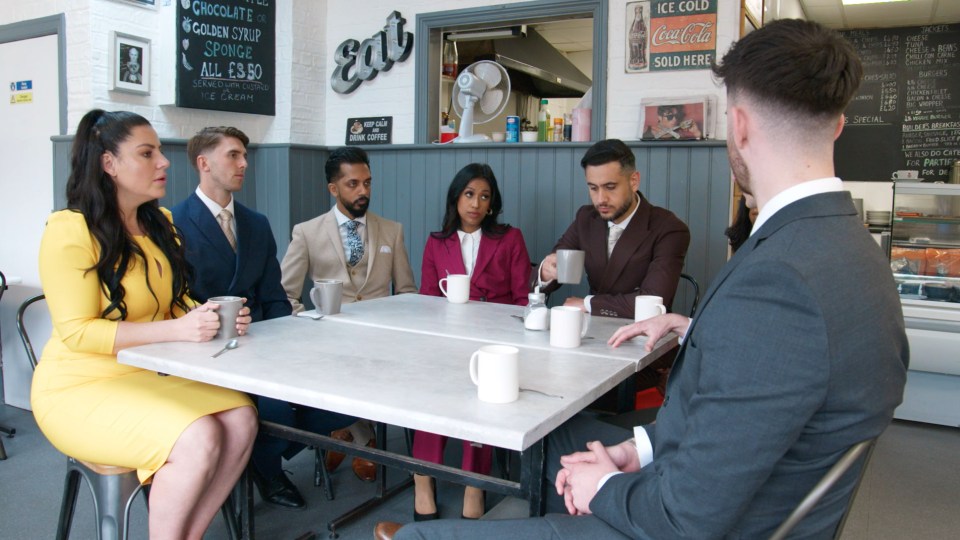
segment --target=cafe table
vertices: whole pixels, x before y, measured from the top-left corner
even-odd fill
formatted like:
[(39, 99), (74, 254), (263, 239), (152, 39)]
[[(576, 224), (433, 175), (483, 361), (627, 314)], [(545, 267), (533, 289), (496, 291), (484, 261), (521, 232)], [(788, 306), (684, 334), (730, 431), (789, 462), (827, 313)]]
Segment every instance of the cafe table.
[[(254, 323), (237, 347), (215, 358), (211, 356), (224, 346), (224, 339), (203, 343), (170, 342), (146, 345), (119, 351), (119, 362), (154, 371), (407, 428), (426, 431), (521, 452), (521, 473), (519, 483), (423, 461), (384, 450), (385, 429), (378, 429), (378, 448), (369, 448), (262, 421), (260, 430), (323, 448), (343, 451), (388, 466), (528, 499), (532, 516), (542, 514), (543, 437), (638, 369), (669, 349), (675, 338), (666, 339), (648, 355), (640, 349), (628, 355), (607, 347), (601, 335), (576, 349), (550, 348), (547, 332), (527, 339), (521, 323), (510, 316), (522, 308), (479, 303), (462, 304), (431, 303), (430, 313), (400, 311), (404, 324), (390, 324), (391, 314), (401, 303), (394, 297), (346, 305), (342, 314), (317, 320), (292, 316)], [(471, 354), (485, 343), (508, 343), (519, 347), (521, 392), (518, 400), (504, 405), (481, 402), (467, 370)], [(327, 524), (330, 531), (373, 505), (373, 501)], [(406, 485), (386, 490), (382, 470), (376, 500), (384, 499)], [(615, 320), (598, 323), (595, 317), (589, 333), (622, 324)], [(252, 507), (247, 498), (244, 527), (252, 535)], [(474, 321), (471, 332), (461, 335), (469, 319)], [(406, 295), (414, 303), (419, 295)]]

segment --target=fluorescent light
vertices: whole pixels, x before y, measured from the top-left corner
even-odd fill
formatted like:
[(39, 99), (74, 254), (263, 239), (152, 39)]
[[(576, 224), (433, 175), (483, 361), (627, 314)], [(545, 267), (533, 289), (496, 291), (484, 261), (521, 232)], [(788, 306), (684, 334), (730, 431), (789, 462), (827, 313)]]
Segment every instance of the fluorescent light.
[(911, 1), (909, 0), (842, 0), (842, 4), (846, 6), (851, 5), (857, 5), (868, 4), (881, 3), (900, 2)]
[(525, 34), (525, 28), (521, 26), (512, 26), (514, 27), (498, 28), (481, 30), (458, 32), (454, 32), (447, 34), (446, 39), (450, 41), (470, 41), (509, 38), (514, 38)]

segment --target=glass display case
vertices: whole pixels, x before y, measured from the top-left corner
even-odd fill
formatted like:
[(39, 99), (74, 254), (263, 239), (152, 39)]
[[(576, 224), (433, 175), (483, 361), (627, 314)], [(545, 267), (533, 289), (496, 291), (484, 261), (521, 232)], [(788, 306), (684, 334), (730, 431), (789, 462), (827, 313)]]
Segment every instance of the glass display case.
[(902, 299), (907, 300), (960, 303), (960, 185), (946, 184), (904, 183), (898, 181), (894, 186), (894, 190), (890, 245), (890, 263)]
[(895, 418), (956, 427), (960, 425), (960, 359), (956, 352), (960, 347), (960, 185), (896, 182), (894, 186), (890, 244), (890, 264), (899, 289), (910, 353), (910, 364), (902, 403), (894, 413)]

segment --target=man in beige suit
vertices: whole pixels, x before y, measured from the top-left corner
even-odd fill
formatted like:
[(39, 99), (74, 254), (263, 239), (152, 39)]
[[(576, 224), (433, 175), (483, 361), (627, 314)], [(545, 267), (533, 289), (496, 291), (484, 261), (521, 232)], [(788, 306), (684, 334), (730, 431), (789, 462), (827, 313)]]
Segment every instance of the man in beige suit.
[[(308, 272), (311, 280), (334, 279), (343, 281), (343, 302), (347, 303), (391, 295), (391, 284), (395, 293), (416, 293), (417, 289), (403, 239), (402, 225), (367, 212), (370, 200), (372, 180), (367, 153), (358, 147), (341, 147), (331, 153), (325, 165), (329, 193), (336, 199), (336, 205), (329, 212), (293, 227), (291, 242), (281, 263), (282, 285), (295, 313), (302, 311), (301, 295)], [(372, 446), (372, 431), (364, 421), (334, 433), (334, 437)], [(375, 478), (375, 465), (369, 461), (354, 459), (353, 470), (361, 479), (371, 481)], [(343, 454), (328, 452), (327, 469), (335, 469), (343, 458)]]

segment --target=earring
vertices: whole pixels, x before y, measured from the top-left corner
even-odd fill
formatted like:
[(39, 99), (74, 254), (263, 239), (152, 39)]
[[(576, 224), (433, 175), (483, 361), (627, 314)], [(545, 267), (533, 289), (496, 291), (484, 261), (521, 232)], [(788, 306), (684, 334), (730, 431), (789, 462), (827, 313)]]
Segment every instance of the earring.
[(488, 209), (487, 215), (493, 215), (493, 213), (492, 209)]

